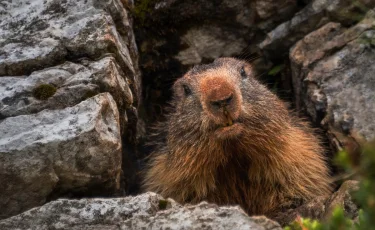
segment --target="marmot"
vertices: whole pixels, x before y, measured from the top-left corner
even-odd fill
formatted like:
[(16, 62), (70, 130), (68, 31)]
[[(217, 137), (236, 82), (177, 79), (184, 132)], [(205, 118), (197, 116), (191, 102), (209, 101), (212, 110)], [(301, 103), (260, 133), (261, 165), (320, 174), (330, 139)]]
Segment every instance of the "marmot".
[(166, 121), (158, 125), (155, 151), (151, 154), (143, 185), (145, 190), (158, 193), (165, 197), (170, 197), (181, 203), (196, 203), (202, 201), (212, 202), (221, 205), (239, 205), (250, 215), (266, 215), (271, 216), (296, 200), (307, 201), (315, 197), (329, 195), (331, 191), (329, 172), (320, 142), (306, 123), (288, 111), (286, 104), (255, 79), (253, 68), (249, 63), (232, 58), (219, 58), (212, 63), (194, 67), (173, 85), (174, 94)]

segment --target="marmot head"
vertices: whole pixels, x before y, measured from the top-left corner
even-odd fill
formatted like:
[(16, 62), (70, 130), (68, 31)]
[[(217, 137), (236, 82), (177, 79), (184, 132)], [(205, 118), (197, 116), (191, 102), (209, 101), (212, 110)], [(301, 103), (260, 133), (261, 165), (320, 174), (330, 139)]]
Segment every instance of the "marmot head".
[[(252, 125), (256, 126), (258, 122), (263, 125), (269, 122), (275, 115), (276, 121), (281, 117), (286, 118), (287, 114), (286, 110), (280, 101), (268, 90), (255, 79), (255, 74), (252, 67), (249, 63), (232, 58), (220, 58), (209, 64), (196, 66), (183, 76), (183, 77), (176, 81), (173, 87), (174, 93), (174, 104), (176, 111), (170, 118), (173, 120), (171, 129), (190, 130), (187, 132), (199, 132), (205, 135), (213, 134), (213, 136), (219, 139), (225, 139), (238, 138), (244, 130), (244, 128)], [(273, 111), (276, 109), (281, 110), (279, 115), (271, 114), (269, 110)]]

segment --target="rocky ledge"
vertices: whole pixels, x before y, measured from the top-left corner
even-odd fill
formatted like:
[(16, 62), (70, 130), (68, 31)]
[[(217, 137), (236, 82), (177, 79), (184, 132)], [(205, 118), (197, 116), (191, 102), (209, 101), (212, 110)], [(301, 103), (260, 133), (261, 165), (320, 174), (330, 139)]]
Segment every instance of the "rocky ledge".
[(219, 206), (205, 202), (194, 205), (181, 205), (170, 199), (166, 199), (154, 193), (149, 192), (136, 196), (130, 196), (122, 198), (98, 198), (74, 200), (60, 199), (30, 210), (18, 215), (0, 221), (0, 229), (8, 230), (13, 229), (98, 229), (200, 229), (223, 229), (282, 230), (280, 223), (284, 225), (294, 220), (298, 215), (311, 218), (324, 219), (330, 216), (334, 208), (338, 206), (343, 207), (346, 215), (353, 219), (358, 218), (358, 206), (352, 201), (351, 193), (358, 189), (358, 181), (346, 181), (339, 190), (329, 197), (319, 197), (293, 210), (287, 210), (275, 217), (278, 223), (263, 216), (256, 216), (250, 217), (238, 206)]
[(248, 217), (238, 206), (230, 207), (219, 207), (216, 205), (203, 202), (199, 204), (182, 206), (170, 199), (165, 200), (163, 197), (153, 193), (146, 193), (134, 197), (130, 197), (111, 199), (92, 199), (70, 200), (62, 199), (51, 202), (41, 207), (35, 208), (16, 216), (0, 221), (0, 229), (6, 230), (9, 229), (33, 229), (37, 230), (50, 229), (78, 229), (82, 230), (87, 229), (107, 229), (111, 230), (130, 229), (217, 229), (262, 230), (282, 230), (279, 224), (264, 217)]

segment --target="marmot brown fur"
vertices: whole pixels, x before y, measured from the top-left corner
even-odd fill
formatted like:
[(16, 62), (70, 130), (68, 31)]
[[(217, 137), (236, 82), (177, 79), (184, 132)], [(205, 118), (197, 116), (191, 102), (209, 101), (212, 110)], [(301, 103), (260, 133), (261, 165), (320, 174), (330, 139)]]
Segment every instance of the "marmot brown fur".
[(255, 79), (251, 64), (232, 58), (219, 58), (211, 64), (196, 66), (173, 84), (174, 97), (171, 103), (171, 110), (165, 122), (157, 128), (159, 137), (155, 152), (151, 155), (148, 169), (145, 176), (144, 188), (183, 203), (195, 203), (203, 200), (221, 205), (239, 204), (249, 215), (262, 214), (271, 215), (297, 199), (304, 201), (330, 193), (329, 174), (319, 141), (305, 122), (288, 112), (286, 105), (264, 86)]

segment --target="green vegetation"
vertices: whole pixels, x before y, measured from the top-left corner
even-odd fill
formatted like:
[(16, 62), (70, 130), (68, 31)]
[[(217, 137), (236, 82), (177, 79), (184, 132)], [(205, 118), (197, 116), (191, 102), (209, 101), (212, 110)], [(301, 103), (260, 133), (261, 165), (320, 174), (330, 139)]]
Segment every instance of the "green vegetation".
[[(320, 221), (315, 220), (300, 218), (284, 229), (287, 230), (370, 230), (375, 229), (375, 141), (366, 145), (362, 150), (362, 156), (360, 167), (356, 168), (356, 172), (360, 179), (360, 189), (353, 194), (354, 199), (361, 209), (359, 213), (358, 221), (353, 221), (345, 216), (342, 207), (337, 207), (332, 214), (332, 216), (326, 221), (318, 222)], [(337, 160), (345, 169), (351, 171), (355, 169), (350, 164), (349, 155), (342, 151), (338, 156)]]
[[(366, 35), (368, 34), (364, 33), (357, 39), (358, 43), (363, 44), (369, 46), (375, 46), (375, 37), (373, 36), (368, 36)], [(375, 30), (375, 25), (373, 29)]]
[(273, 76), (274, 76), (281, 72), (285, 67), (285, 65), (283, 64), (279, 64), (281, 65), (277, 65), (272, 68), (268, 73), (268, 75)]
[(168, 202), (167, 200), (159, 200), (159, 205), (158, 206), (160, 210), (165, 210), (167, 208)]
[(141, 24), (143, 24), (146, 18), (147, 14), (149, 14), (152, 10), (152, 3), (155, 1), (153, 0), (137, 0), (139, 1), (135, 1), (135, 4), (133, 10), (132, 8), (132, 13), (134, 17), (134, 18), (138, 19)]
[(93, 90), (88, 90), (90, 91), (87, 91), (84, 95), (82, 99), (85, 100), (94, 96), (98, 94), (97, 92)]
[(341, 21), (347, 21), (352, 23), (356, 23), (362, 20), (368, 11), (371, 10), (365, 3), (364, 5), (364, 1), (358, 0), (352, 0), (346, 7), (342, 7), (338, 12), (334, 13), (336, 18), (337, 18)]
[(42, 84), (38, 86), (33, 90), (33, 96), (39, 100), (46, 100), (55, 94), (57, 89), (55, 86), (48, 84)]

